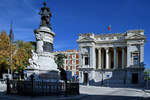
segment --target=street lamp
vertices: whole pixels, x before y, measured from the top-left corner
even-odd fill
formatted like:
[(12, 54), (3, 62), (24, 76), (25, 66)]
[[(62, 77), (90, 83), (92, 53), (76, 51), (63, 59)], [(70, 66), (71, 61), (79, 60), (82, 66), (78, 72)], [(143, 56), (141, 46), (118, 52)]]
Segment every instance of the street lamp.
[(10, 73), (12, 77), (13, 80), (13, 74), (12, 61), (12, 43), (10, 41)]

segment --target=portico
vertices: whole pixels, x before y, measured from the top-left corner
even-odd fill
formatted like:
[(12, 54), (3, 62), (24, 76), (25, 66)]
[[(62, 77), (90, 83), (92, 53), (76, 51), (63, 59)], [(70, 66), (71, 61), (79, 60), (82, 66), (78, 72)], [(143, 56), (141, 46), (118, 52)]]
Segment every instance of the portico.
[(126, 64), (127, 57), (126, 53), (127, 51), (126, 47), (106, 47), (102, 48), (96, 48), (97, 52), (96, 53), (96, 58), (95, 56), (96, 60), (96, 69), (121, 69), (126, 68), (127, 62)]

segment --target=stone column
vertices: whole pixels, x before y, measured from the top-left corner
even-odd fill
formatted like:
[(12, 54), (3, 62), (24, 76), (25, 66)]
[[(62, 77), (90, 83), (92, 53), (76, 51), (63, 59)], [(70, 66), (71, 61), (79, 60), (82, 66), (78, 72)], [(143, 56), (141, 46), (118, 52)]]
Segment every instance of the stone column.
[(124, 62), (125, 54), (125, 50), (124, 49), (126, 48), (122, 47), (122, 68), (124, 68)]
[(118, 48), (114, 47), (114, 69), (117, 69), (117, 49)]
[(101, 62), (101, 48), (99, 48), (98, 51), (98, 68), (101, 69), (102, 69)]
[(109, 48), (105, 48), (106, 52), (106, 69), (109, 69)]
[(90, 68), (95, 68), (96, 64), (95, 66), (96, 63), (95, 54), (95, 47), (93, 46), (91, 47), (90, 48)]
[(111, 59), (112, 55), (110, 51), (109, 52), (109, 66), (110, 70), (112, 65), (111, 64)]
[(131, 59), (132, 61), (131, 56), (131, 50), (130, 52), (131, 45), (127, 45), (127, 67), (131, 67), (130, 66), (132, 62)]
[(144, 44), (142, 45), (140, 45), (140, 64), (144, 64)]
[[(101, 52), (101, 59), (102, 57), (101, 62), (101, 67), (103, 70), (104, 66), (104, 53), (105, 52)], [(102, 51), (102, 49), (100, 50)]]

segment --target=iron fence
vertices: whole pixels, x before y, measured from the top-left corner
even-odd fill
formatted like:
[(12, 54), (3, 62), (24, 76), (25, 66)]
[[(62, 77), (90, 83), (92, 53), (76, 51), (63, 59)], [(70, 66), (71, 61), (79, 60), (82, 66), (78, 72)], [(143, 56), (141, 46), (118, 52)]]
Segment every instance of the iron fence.
[(57, 82), (53, 82), (37, 81), (20, 81), (12, 80), (8, 80), (7, 83), (7, 94), (17, 94), (25, 96), (43, 96), (58, 95), (78, 95), (79, 93), (79, 83), (67, 83)]

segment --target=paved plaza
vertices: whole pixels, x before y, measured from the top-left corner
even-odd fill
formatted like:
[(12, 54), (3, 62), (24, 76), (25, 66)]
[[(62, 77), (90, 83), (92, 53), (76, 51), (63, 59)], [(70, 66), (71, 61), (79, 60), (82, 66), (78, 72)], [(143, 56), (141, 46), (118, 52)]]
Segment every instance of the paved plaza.
[(80, 100), (149, 100), (150, 98), (150, 93), (146, 92), (144, 92), (144, 89), (140, 88), (116, 88), (106, 87), (102, 87), (86, 86), (80, 86), (80, 93), (84, 94), (88, 94), (89, 95), (85, 97)]
[(0, 92), (2, 92), (6, 91), (6, 84), (1, 84), (0, 82)]

